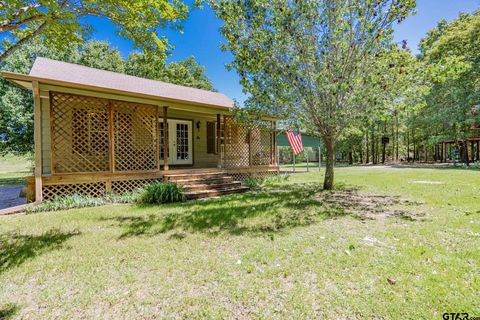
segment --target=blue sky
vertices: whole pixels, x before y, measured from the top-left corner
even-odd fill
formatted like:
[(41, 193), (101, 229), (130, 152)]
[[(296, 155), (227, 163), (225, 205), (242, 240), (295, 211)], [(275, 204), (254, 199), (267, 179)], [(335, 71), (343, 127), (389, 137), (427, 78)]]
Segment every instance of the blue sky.
[[(221, 52), (219, 46), (223, 39), (219, 32), (221, 20), (217, 19), (210, 8), (206, 7), (202, 9), (195, 9), (186, 22), (183, 34), (177, 31), (168, 30), (163, 33), (175, 47), (169, 61), (181, 60), (193, 55), (201, 65), (205, 65), (207, 74), (216, 89), (241, 102), (245, 99), (235, 71), (227, 71), (224, 65), (233, 59), (229, 53)], [(398, 42), (406, 39), (411, 49), (416, 53), (418, 44), (421, 38), (442, 19), (453, 20), (461, 12), (471, 12), (480, 7), (480, 0), (417, 0), (417, 14), (409, 17), (401, 24), (395, 27), (394, 40)], [(131, 42), (115, 35), (114, 29), (107, 20), (96, 18), (88, 18), (88, 20), (95, 28), (92, 38), (100, 40), (106, 40), (119, 49), (125, 57), (133, 50)]]

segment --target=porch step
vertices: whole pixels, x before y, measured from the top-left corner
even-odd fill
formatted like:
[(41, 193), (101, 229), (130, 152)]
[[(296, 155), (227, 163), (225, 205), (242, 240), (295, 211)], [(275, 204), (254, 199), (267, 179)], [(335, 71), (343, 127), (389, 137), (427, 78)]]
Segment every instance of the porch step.
[(192, 192), (208, 190), (213, 190), (224, 189), (228, 188), (241, 187), (241, 182), (239, 181), (232, 181), (230, 182), (224, 182), (205, 184), (192, 184), (184, 185), (184, 190), (187, 192)]
[(167, 174), (166, 173), (165, 178), (170, 181), (182, 180), (191, 179), (204, 178), (202, 179), (211, 178), (215, 178), (225, 176), (225, 172), (220, 171), (218, 172), (205, 172), (195, 173), (175, 174)]
[(228, 175), (222, 170), (216, 171), (195, 172), (185, 173), (171, 173), (164, 176), (166, 180), (177, 184), (183, 186), (185, 193), (186, 199), (197, 199), (218, 196), (235, 193), (239, 193), (247, 191), (249, 189), (241, 185), (241, 181), (235, 181), (233, 177)]
[(247, 187), (239, 186), (235, 187), (232, 187), (215, 189), (198, 191), (186, 192), (185, 195), (188, 199), (198, 199), (212, 197), (230, 194), (247, 192), (248, 188)]
[(208, 184), (213, 184), (226, 183), (233, 182), (233, 177), (231, 176), (218, 176), (220, 177), (206, 178), (195, 178), (189, 179), (169, 180), (179, 185), (187, 185)]

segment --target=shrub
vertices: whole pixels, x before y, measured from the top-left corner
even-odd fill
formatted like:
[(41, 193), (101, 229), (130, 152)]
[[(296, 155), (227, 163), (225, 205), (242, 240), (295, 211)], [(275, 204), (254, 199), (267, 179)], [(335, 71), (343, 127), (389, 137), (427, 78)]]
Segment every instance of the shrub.
[(262, 185), (265, 186), (274, 186), (274, 185), (279, 183), (286, 182), (290, 177), (289, 175), (285, 174), (279, 174), (277, 175), (270, 175), (264, 178), (263, 181)]
[(243, 182), (243, 184), (247, 187), (252, 190), (255, 190), (260, 189), (262, 183), (262, 179), (260, 179), (252, 177), (247, 177)]
[(244, 185), (248, 187), (249, 189), (254, 190), (262, 189), (262, 188), (275, 186), (276, 184), (284, 182), (288, 180), (290, 176), (286, 175), (271, 175), (261, 179), (263, 178), (259, 178), (249, 177), (243, 181)]
[(35, 206), (28, 207), (26, 210), (27, 213), (33, 213), (49, 211), (55, 211), (74, 208), (91, 207), (104, 205), (108, 202), (103, 198), (97, 198), (88, 196), (74, 195), (62, 197), (57, 197), (52, 200), (47, 200)]
[(78, 195), (78, 194), (61, 197), (57, 197), (52, 200), (47, 200), (35, 206), (28, 207), (25, 213), (33, 213), (50, 211), (54, 211), (77, 208), (101, 206), (103, 205), (117, 203), (133, 203), (137, 202), (142, 193), (141, 189), (135, 191), (122, 194), (123, 195), (111, 194), (107, 194), (102, 197), (95, 197)]
[(141, 196), (139, 197), (138, 202), (143, 203), (153, 204), (170, 203), (184, 201), (185, 199), (183, 188), (172, 182), (159, 182), (147, 186)]

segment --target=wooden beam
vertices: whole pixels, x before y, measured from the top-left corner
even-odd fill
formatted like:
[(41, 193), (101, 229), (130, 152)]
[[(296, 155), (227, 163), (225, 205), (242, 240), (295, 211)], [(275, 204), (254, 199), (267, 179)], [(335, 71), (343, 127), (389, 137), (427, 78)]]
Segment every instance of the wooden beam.
[(216, 141), (216, 145), (217, 163), (217, 167), (220, 168), (222, 167), (221, 158), (221, 115), (219, 114), (217, 114), (216, 125), (216, 137), (217, 137)]
[(163, 110), (163, 117), (164, 137), (164, 170), (169, 170), (168, 158), (169, 156), (168, 148), (169, 144), (168, 123), (168, 107), (164, 105)]
[(42, 127), (41, 118), (41, 106), (39, 85), (37, 81), (32, 81), (32, 88), (34, 100), (34, 125), (35, 165), (35, 169), (34, 173), (35, 177), (35, 202), (39, 202), (43, 200), (42, 187), (42, 140), (41, 125)]
[(115, 171), (115, 143), (114, 122), (114, 111), (112, 105), (109, 100), (108, 106), (109, 120), (108, 125), (109, 123), (109, 156), (110, 172), (114, 173)]
[(226, 145), (227, 141), (226, 137), (227, 131), (227, 115), (223, 115), (223, 119), (224, 131), (223, 130), (224, 137), (224, 141), (223, 158), (223, 164), (222, 162), (224, 169), (226, 166), (226, 153), (225, 151), (227, 144)]
[(156, 141), (156, 163), (157, 171), (160, 171), (160, 147), (161, 149), (160, 142), (160, 114), (159, 109), (160, 111), (160, 107), (159, 105), (156, 109)]

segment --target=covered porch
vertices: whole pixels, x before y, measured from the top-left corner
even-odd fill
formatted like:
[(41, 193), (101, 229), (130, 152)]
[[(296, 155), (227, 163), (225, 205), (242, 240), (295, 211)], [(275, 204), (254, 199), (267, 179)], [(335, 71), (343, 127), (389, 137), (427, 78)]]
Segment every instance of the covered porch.
[(168, 179), (168, 175), (181, 174), (192, 175), (220, 173), (230, 175), (240, 180), (250, 176), (264, 176), (278, 172), (276, 145), (276, 120), (265, 118), (258, 125), (249, 127), (235, 121), (231, 114), (233, 102), (222, 94), (123, 75), (46, 59), (36, 62), (29, 75), (23, 75), (4, 72), (2, 76), (21, 86), (32, 90), (34, 98), (35, 152), (35, 174), (28, 179), (28, 198), (37, 201), (72, 194), (99, 196), (109, 193), (124, 193), (154, 182)]

